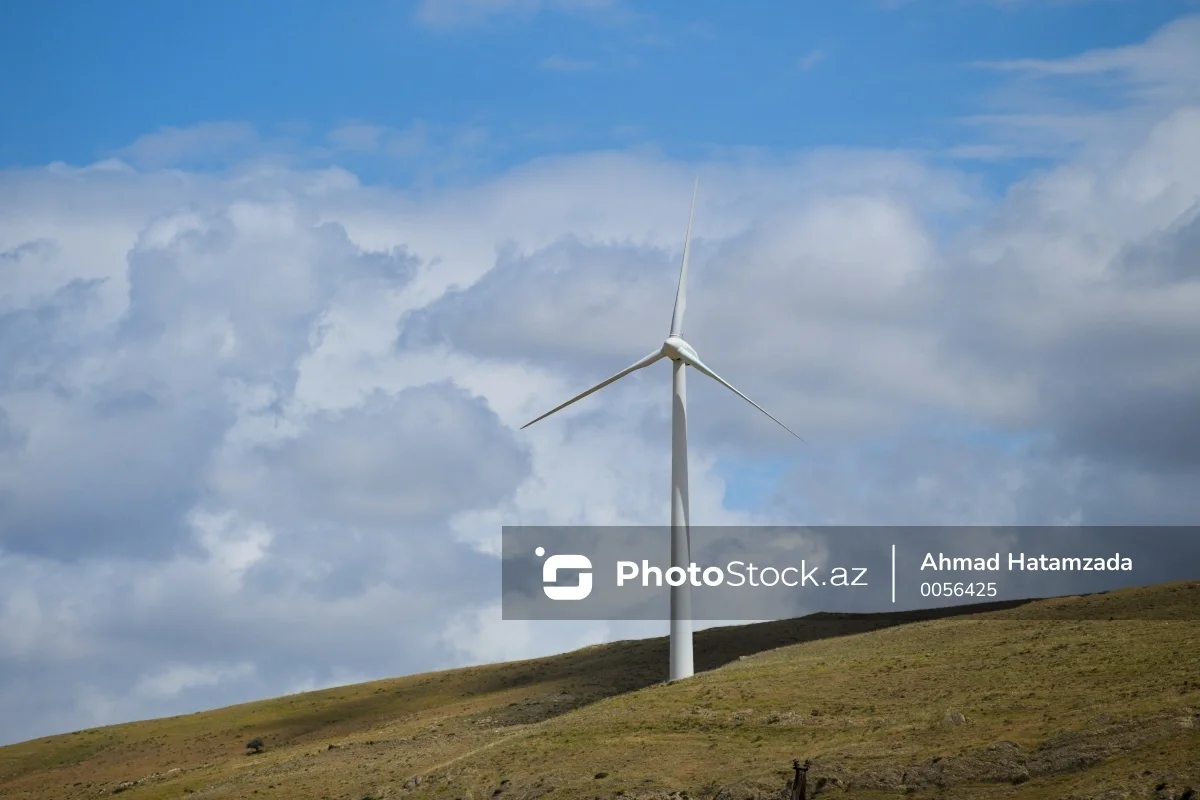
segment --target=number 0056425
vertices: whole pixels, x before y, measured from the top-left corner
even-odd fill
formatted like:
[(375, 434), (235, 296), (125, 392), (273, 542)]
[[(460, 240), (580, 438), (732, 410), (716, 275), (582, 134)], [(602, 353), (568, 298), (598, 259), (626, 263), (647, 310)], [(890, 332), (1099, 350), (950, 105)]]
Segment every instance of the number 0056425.
[(921, 596), (926, 597), (993, 597), (997, 595), (997, 588), (994, 582), (982, 583), (941, 582), (929, 583), (921, 583)]

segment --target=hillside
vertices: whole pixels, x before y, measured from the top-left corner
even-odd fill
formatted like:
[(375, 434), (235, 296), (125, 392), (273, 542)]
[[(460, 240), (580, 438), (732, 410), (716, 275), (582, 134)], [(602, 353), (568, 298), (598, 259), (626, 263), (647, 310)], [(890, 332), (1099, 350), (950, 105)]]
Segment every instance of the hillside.
[[(666, 638), (612, 643), (546, 658), (419, 675), (301, 694), (179, 717), (91, 729), (0, 748), (0, 797), (16, 800), (122, 795), (122, 800), (165, 798), (485, 799), (615, 797), (745, 798), (776, 795), (786, 782), (792, 757), (812, 759), (809, 796), (855, 797), (1179, 798), (1200, 790), (1200, 587), (1200, 582), (1134, 589), (1095, 596), (902, 614), (820, 615), (781, 622), (706, 630), (696, 635), (696, 678), (665, 686)], [(266, 751), (248, 756), (245, 745), (253, 737), (262, 737)], [(1151, 608), (1155, 620), (1120, 619)]]

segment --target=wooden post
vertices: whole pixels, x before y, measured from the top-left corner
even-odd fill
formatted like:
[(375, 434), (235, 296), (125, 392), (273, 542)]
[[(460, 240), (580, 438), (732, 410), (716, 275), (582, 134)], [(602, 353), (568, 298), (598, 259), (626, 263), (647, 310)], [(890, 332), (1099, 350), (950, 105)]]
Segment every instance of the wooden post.
[(795, 773), (790, 792), (789, 800), (807, 800), (807, 773), (811, 764), (811, 760), (806, 760), (802, 767), (798, 759), (793, 759), (793, 768)]

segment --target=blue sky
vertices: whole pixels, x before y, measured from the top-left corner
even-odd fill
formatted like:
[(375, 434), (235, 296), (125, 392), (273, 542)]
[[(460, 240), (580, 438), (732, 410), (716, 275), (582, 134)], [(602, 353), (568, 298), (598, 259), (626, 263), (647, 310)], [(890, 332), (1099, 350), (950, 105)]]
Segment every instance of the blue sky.
[(665, 626), (617, 622), (551, 627), (500, 619), (497, 547), (503, 524), (665, 525), (669, 514), (669, 368), (657, 364), (524, 431), (521, 425), (661, 345), (671, 314), (693, 177), (700, 175), (685, 334), (707, 364), (806, 439), (803, 446), (722, 387), (694, 376), (688, 383), (691, 521), (696, 525), (1193, 524), (1200, 518), (1200, 271), (1200, 3), (1163, 0), (881, 0), (773, 3), (544, 0), (52, 2), (7, 2), (0, 13), (0, 629), (0, 742), (400, 674), (551, 653), (606, 640), (665, 634)]
[(714, 148), (852, 146), (947, 149), (976, 135), (960, 119), (994, 110), (1000, 75), (971, 63), (1026, 58), (1050, 59), (1141, 40), (1194, 2), (988, 2), (984, 0), (940, 0), (765, 3), (621, 4), (577, 11), (548, 6), (536, 15), (514, 9), (483, 17), (424, 22), (413, 3), (375, 0), (343, 4), (306, 0), (126, 2), (115, 5), (50, 0), (8, 5), (0, 32), (0, 101), (9, 121), (0, 132), (0, 163), (32, 165), (58, 160), (81, 165), (118, 151), (149, 131), (221, 120), (248, 122), (264, 133), (316, 142), (343, 123), (362, 122), (404, 130), (418, 120), (443, 130), (486, 129), (485, 167), (502, 167), (547, 153), (652, 143), (674, 157), (695, 158)]

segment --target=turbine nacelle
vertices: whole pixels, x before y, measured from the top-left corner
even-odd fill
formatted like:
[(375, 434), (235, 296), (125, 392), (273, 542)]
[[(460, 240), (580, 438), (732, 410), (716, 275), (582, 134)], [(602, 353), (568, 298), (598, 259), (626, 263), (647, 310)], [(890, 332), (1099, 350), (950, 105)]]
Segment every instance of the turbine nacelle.
[(673, 361), (680, 361), (689, 366), (695, 367), (700, 360), (695, 350), (680, 336), (671, 335), (665, 340), (661, 351), (662, 355)]

